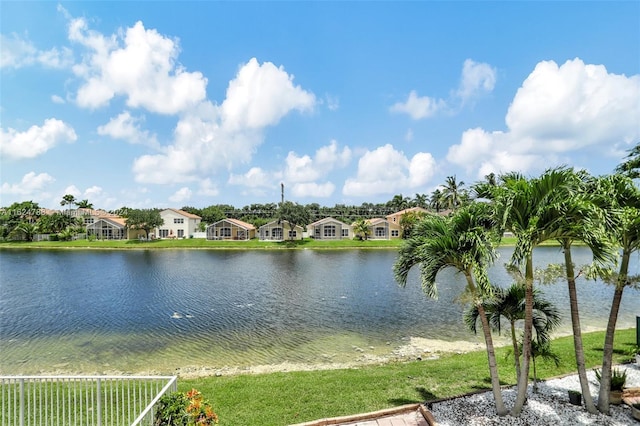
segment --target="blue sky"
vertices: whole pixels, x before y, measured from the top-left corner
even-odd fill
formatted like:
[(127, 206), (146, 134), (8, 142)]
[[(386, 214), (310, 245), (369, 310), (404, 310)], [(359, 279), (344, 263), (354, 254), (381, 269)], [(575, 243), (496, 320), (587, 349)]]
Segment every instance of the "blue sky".
[(33, 199), (44, 207), (57, 208), (64, 193), (91, 201), (96, 208), (205, 206), (224, 203), (240, 207), (254, 203), (279, 202), (281, 181), (287, 200), (331, 206), (337, 203), (387, 202), (395, 195), (429, 194), (453, 174), (468, 185), (493, 172), (519, 171), (532, 177), (549, 167), (566, 165), (584, 168), (596, 175), (610, 173), (640, 137), (640, 2), (459, 2), (151, 2), (0, 2), (1, 206)]

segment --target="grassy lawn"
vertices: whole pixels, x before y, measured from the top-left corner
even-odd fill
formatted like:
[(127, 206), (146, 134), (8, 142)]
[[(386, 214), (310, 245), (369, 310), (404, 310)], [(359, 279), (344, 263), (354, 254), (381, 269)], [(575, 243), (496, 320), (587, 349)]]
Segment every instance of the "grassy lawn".
[(17, 242), (0, 242), (0, 248), (35, 248), (58, 249), (74, 248), (79, 249), (340, 249), (357, 248), (362, 249), (373, 248), (398, 248), (403, 240), (369, 240), (365, 241), (353, 240), (321, 240), (307, 239), (296, 241), (284, 241), (280, 242), (268, 241), (262, 241), (255, 239), (248, 241), (215, 241), (194, 238), (192, 239), (168, 239), (145, 242), (134, 240), (99, 240), (91, 241), (87, 240), (65, 241)]
[[(51, 249), (356, 249), (378, 249), (382, 248), (397, 249), (402, 243), (402, 239), (386, 240), (322, 240), (306, 239), (298, 241), (284, 241), (280, 242), (268, 241), (262, 241), (255, 239), (248, 241), (215, 241), (195, 238), (191, 239), (168, 239), (145, 242), (134, 240), (102, 240), (50, 241), (30, 242), (12, 241), (0, 242), (0, 248)], [(515, 246), (515, 237), (504, 237), (501, 243), (502, 246)], [(547, 244), (553, 245), (554, 241)]]
[[(297, 372), (211, 377), (195, 379), (178, 379), (179, 389), (184, 392), (196, 387), (210, 401), (225, 426), (268, 425), (286, 425), (323, 418), (367, 412), (400, 405), (456, 396), (482, 389), (490, 389), (486, 352), (480, 351), (463, 354), (448, 354), (434, 360), (394, 363), (377, 366), (366, 366), (356, 369)], [(537, 362), (539, 378), (548, 378), (574, 372), (573, 337), (564, 337), (555, 340), (551, 348), (561, 357), (561, 364), (558, 368), (553, 363)], [(586, 361), (590, 369), (601, 364), (604, 332), (596, 332), (583, 335)], [(635, 329), (617, 331), (614, 363), (622, 363), (630, 358), (629, 351), (635, 344)], [(505, 385), (515, 384), (515, 373), (511, 362), (504, 359), (506, 347), (497, 350), (501, 379)]]

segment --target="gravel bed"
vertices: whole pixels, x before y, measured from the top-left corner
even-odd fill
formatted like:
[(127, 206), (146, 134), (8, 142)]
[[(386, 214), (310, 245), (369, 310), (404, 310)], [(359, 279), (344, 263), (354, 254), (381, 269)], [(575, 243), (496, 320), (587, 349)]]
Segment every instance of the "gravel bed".
[[(538, 425), (590, 425), (607, 426), (640, 425), (632, 416), (630, 407), (624, 404), (617, 406), (611, 404), (611, 416), (600, 414), (589, 414), (584, 407), (570, 405), (568, 397), (568, 390), (580, 390), (580, 384), (577, 374), (561, 378), (538, 382), (538, 393), (534, 393), (530, 384), (528, 391), (528, 399), (519, 417), (506, 416), (502, 417), (497, 416), (492, 392), (486, 392), (432, 404), (429, 408), (439, 426), (482, 425), (525, 425), (529, 426)], [(640, 368), (637, 364), (618, 366), (618, 368), (627, 370), (627, 378), (626, 387), (640, 387)], [(502, 391), (505, 405), (509, 408), (513, 406), (516, 396), (516, 388), (509, 388)], [(587, 374), (592, 395), (596, 402), (598, 389), (598, 384), (593, 371), (589, 370)]]

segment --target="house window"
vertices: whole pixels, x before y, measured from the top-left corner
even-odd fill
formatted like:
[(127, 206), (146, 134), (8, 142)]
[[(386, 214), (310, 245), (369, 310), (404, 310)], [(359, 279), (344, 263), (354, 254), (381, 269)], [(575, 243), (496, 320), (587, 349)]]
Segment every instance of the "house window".
[(291, 231), (290, 229), (289, 234), (289, 238), (296, 238), (297, 234), (297, 232), (295, 230)]
[(335, 225), (326, 225), (324, 228), (324, 237), (326, 238), (335, 237), (336, 235), (336, 229)]
[(282, 239), (283, 235), (283, 231), (282, 228), (273, 228), (272, 233), (272, 237), (274, 240), (278, 240)]
[(394, 237), (398, 237), (399, 235), (399, 230), (391, 230), (391, 236)]
[(378, 237), (385, 237), (386, 235), (385, 228), (383, 227), (376, 227), (375, 230), (375, 236)]
[(179, 238), (183, 238), (184, 236), (184, 231), (183, 229), (179, 229), (177, 232), (178, 239)]
[(220, 229), (220, 235), (223, 237), (231, 237), (231, 228), (227, 227)]
[(174, 218), (174, 224), (182, 224), (184, 223), (184, 219), (182, 218)]
[(166, 229), (160, 229), (159, 232), (159, 236), (160, 238), (164, 238), (168, 237), (168, 235), (169, 231)]
[(315, 227), (315, 235), (316, 237), (320, 237), (321, 233), (320, 227)]
[(342, 231), (342, 237), (348, 237), (349, 235), (349, 230), (345, 228), (343, 228)]
[(93, 224), (94, 222), (94, 218), (89, 217), (85, 217), (84, 220), (84, 224), (86, 225)]
[(264, 233), (265, 237), (269, 237), (269, 231), (268, 229), (264, 231)]

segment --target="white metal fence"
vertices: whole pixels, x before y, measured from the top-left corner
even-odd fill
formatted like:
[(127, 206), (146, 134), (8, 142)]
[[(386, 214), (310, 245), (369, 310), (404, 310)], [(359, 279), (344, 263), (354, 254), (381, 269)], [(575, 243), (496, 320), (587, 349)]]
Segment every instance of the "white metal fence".
[(154, 425), (154, 408), (158, 401), (165, 393), (177, 390), (177, 377), (155, 376), (0, 376), (0, 426), (95, 426), (105, 426)]

